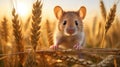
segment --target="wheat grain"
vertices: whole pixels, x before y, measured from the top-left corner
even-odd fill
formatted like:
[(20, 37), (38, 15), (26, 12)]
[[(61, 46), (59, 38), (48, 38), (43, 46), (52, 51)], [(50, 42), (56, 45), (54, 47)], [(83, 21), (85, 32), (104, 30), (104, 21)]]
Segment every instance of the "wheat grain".
[(54, 57), (52, 58), (63, 60), (65, 62), (69, 62), (71, 64), (79, 64), (84, 66), (88, 66), (94, 64), (92, 63), (94, 62), (83, 59), (80, 59), (72, 56), (60, 55), (56, 53), (52, 54), (50, 54), (48, 55)]

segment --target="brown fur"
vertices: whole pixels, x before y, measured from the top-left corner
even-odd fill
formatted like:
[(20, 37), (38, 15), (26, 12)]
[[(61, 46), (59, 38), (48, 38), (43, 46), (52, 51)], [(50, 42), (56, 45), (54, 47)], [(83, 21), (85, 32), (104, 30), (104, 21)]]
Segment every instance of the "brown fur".
[(55, 15), (58, 20), (58, 21), (54, 35), (54, 46), (53, 44), (52, 48), (56, 48), (59, 44), (60, 46), (60, 47), (64, 49), (73, 48), (74, 45), (79, 44), (81, 45), (77, 45), (78, 48), (84, 44), (85, 38), (84, 32), (83, 29), (83, 24), (82, 20), (83, 20), (86, 14), (86, 9), (83, 5), (79, 10), (80, 11), (66, 11), (68, 12), (63, 11), (61, 7), (60, 6), (56, 6), (54, 9), (54, 11)]
[[(72, 12), (64, 12), (62, 17), (59, 21), (59, 25), (58, 26), (60, 31), (62, 32), (62, 30), (66, 27), (70, 27), (68, 26), (75, 27), (76, 26), (74, 22), (76, 18), (80, 23), (79, 24), (79, 29), (78, 27), (79, 31), (82, 31), (83, 25), (81, 19), (82, 18), (80, 18), (78, 13), (74, 12), (70, 11)], [(63, 22), (64, 19), (68, 21), (69, 24), (65, 26), (64, 26), (60, 23)], [(74, 19), (73, 20), (73, 18), (74, 18)]]

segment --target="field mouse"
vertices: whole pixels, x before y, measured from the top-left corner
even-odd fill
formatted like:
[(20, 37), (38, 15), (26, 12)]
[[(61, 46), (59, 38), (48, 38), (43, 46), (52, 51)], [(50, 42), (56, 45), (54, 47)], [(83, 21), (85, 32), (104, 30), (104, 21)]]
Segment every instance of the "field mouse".
[(53, 37), (54, 45), (50, 46), (51, 49), (55, 49), (55, 50), (59, 48), (65, 49), (69, 49), (73, 48), (77, 49), (81, 49), (85, 43), (85, 36), (83, 28), (83, 23), (82, 21), (86, 15), (86, 8), (84, 6), (80, 7), (81, 8), (77, 11), (63, 11), (63, 10), (60, 6), (56, 6), (54, 9), (54, 13), (57, 19), (58, 20), (57, 25), (54, 32)]

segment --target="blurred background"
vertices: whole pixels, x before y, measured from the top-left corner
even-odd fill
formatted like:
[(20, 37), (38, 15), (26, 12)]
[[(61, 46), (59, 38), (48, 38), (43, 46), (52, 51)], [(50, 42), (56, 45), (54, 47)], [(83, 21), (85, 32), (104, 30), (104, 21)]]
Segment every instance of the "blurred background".
[[(49, 29), (45, 27), (50, 27), (50, 32), (52, 32), (51, 36), (52, 35), (53, 35), (54, 30), (57, 19), (55, 17), (53, 11), (54, 7), (59, 5), (60, 6), (66, 11), (77, 11), (81, 6), (85, 6), (87, 9), (87, 13), (85, 19), (83, 20), (84, 22), (84, 28), (86, 35), (86, 43), (88, 47), (99, 47), (99, 46), (101, 42), (105, 26), (106, 22), (103, 17), (102, 14), (101, 9), (102, 11), (100, 4), (101, 6), (101, 0), (42, 0), (43, 5), (42, 9), (42, 13), (41, 30), (41, 39), (40, 37), (41, 42), (43, 45), (47, 45), (49, 43), (45, 40), (50, 38), (46, 36), (44, 36), (44, 32), (45, 33), (47, 34), (46, 29)], [(4, 16), (5, 17), (6, 17), (9, 23), (11, 24), (12, 14), (11, 15), (13, 7), (15, 8), (20, 18), (21, 24), (26, 28), (27, 32), (25, 32), (23, 31), (25, 37), (29, 37), (30, 27), (31, 27), (29, 22), (31, 22), (30, 17), (31, 19), (32, 13), (32, 8), (33, 4), (36, 0), (4, 0), (0, 0), (0, 21), (2, 21)], [(113, 24), (110, 29), (105, 38), (105, 43), (103, 44), (108, 44), (108, 47), (118, 47), (120, 43), (120, 34), (119, 36), (120, 31), (118, 30), (120, 26), (119, 26), (120, 24), (119, 20), (120, 16), (120, 5), (119, 0), (103, 0), (104, 5), (106, 12), (106, 17), (109, 16), (110, 10), (113, 6), (115, 4), (117, 5), (115, 18)], [(50, 26), (47, 26), (48, 25)]]
[[(52, 21), (56, 20), (55, 19), (54, 13), (53, 12), (53, 8), (57, 5), (61, 6), (65, 11), (71, 10), (71, 11), (75, 10), (74, 11), (78, 10), (81, 6), (85, 6), (87, 9), (87, 15), (85, 19), (86, 20), (91, 20), (91, 17), (96, 16), (94, 15), (100, 16), (100, 8), (99, 10), (100, 5), (99, 7), (100, 2), (99, 1), (101, 0), (69, 0), (71, 1), (67, 0), (42, 0), (43, 5), (43, 9), (41, 10), (43, 10), (43, 14), (41, 15), (43, 15), (43, 19), (47, 19), (46, 18)], [(31, 14), (32, 4), (37, 0), (28, 0), (30, 1), (26, 0), (0, 0), (0, 18), (2, 18), (4, 16), (11, 17), (11, 11), (13, 7), (13, 5), (16, 9), (18, 13), (22, 18), (22, 19), (26, 20), (25, 16), (26, 17), (27, 17)], [(109, 11), (110, 7), (116, 2), (119, 0), (104, 0), (104, 3), (107, 11)], [(117, 8), (117, 12), (115, 13), (119, 14), (116, 16), (120, 15), (120, 9), (119, 10), (118, 8), (120, 8), (120, 3), (119, 5), (118, 3)]]

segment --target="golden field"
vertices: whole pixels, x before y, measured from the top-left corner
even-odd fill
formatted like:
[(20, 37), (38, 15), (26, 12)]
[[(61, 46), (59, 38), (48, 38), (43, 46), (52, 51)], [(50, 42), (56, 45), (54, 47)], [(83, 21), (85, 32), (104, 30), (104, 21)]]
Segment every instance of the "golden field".
[[(119, 2), (119, 0), (114, 2), (113, 5), (108, 9), (110, 10), (107, 10), (103, 0), (99, 0), (99, 2), (100, 16), (98, 15), (94, 15), (96, 16), (89, 18), (92, 20), (85, 20), (84, 23), (84, 29), (86, 37), (86, 44), (85, 48), (82, 49), (77, 51), (75, 50), (63, 50), (55, 51), (49, 50), (49, 48), (52, 44), (53, 46), (53, 33), (55, 29), (56, 21), (56, 20), (53, 21), (49, 20), (49, 18), (43, 21), (42, 20), (42, 8), (44, 4), (41, 1), (37, 0), (33, 3), (30, 16), (26, 16), (26, 21), (24, 21), (21, 19), (19, 13), (18, 15), (14, 6), (11, 12), (12, 16), (12, 19), (7, 18), (9, 17), (3, 16), (3, 18), (0, 18), (0, 67), (120, 67), (120, 56), (119, 58), (120, 52), (120, 26), (120, 21), (119, 19), (120, 17), (118, 13), (116, 13), (118, 9), (117, 9)], [(82, 52), (83, 54), (83, 58), (80, 58), (76, 57), (76, 54)], [(89, 22), (89, 24), (86, 23)]]

